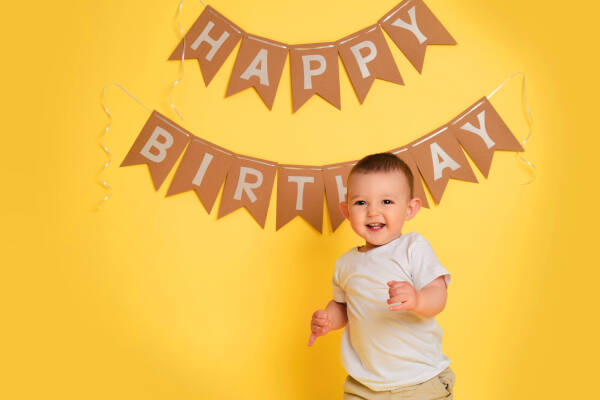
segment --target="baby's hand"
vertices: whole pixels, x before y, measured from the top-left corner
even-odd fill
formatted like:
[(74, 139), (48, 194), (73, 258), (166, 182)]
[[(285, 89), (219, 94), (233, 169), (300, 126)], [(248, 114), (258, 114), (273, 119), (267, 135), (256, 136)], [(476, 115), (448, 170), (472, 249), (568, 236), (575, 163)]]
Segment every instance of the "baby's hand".
[(417, 307), (418, 293), (414, 287), (409, 282), (403, 281), (391, 281), (386, 284), (389, 286), (389, 298), (386, 303), (390, 304), (401, 303), (389, 307), (389, 310), (394, 311), (408, 311), (413, 310)]
[(309, 339), (308, 346), (312, 346), (312, 345), (318, 337), (326, 334), (331, 330), (332, 322), (328, 312), (325, 310), (316, 310), (312, 317), (311, 324), (311, 335)]

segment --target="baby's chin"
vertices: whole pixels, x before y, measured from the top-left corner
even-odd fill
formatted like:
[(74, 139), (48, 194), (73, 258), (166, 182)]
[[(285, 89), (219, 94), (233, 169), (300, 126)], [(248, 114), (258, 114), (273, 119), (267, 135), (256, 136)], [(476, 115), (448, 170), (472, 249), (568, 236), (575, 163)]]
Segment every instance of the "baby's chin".
[(375, 248), (386, 244), (390, 242), (392, 240), (367, 240), (367, 238), (365, 238), (365, 242), (367, 247), (370, 248)]
[(390, 236), (383, 238), (363, 237), (365, 240), (367, 246), (372, 248), (381, 246), (389, 243), (393, 241), (401, 236), (401, 234), (397, 235)]

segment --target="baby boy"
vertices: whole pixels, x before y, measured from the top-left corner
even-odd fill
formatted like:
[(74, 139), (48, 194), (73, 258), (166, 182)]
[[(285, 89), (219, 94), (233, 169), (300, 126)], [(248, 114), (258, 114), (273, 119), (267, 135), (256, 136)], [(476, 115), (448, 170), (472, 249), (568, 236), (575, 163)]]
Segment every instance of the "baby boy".
[(413, 197), (413, 176), (409, 167), (395, 155), (388, 153), (368, 155), (354, 166), (348, 177), (346, 201), (340, 204), (342, 212), (356, 233), (366, 241), (364, 245), (350, 249), (336, 261), (333, 279), (333, 297), (324, 310), (318, 310), (312, 316), (309, 346), (320, 336), (345, 326), (341, 345), (342, 361), (348, 375), (344, 385), (344, 399), (452, 399), (455, 376), (449, 366), (450, 360), (442, 352), (442, 330), (433, 317), (445, 308), (450, 274), (439, 262), (429, 243), (418, 233), (402, 233), (403, 223), (416, 215), (420, 208), (421, 200)]

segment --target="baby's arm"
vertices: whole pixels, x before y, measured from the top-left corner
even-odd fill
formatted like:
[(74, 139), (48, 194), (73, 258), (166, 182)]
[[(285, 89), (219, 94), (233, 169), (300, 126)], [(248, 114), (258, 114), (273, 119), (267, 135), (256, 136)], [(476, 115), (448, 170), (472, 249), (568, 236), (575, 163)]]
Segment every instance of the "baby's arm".
[(312, 346), (316, 338), (325, 334), (332, 330), (340, 329), (346, 325), (347, 322), (346, 303), (339, 303), (331, 299), (324, 310), (318, 310), (313, 313), (311, 324), (311, 334), (308, 345)]
[(445, 307), (447, 296), (447, 288), (445, 280), (443, 276), (439, 276), (420, 290), (416, 290), (409, 282), (400, 282), (394, 281), (388, 282), (390, 299), (388, 299), (387, 304), (402, 303), (388, 307), (392, 311), (411, 311), (425, 317), (433, 317), (442, 311)]

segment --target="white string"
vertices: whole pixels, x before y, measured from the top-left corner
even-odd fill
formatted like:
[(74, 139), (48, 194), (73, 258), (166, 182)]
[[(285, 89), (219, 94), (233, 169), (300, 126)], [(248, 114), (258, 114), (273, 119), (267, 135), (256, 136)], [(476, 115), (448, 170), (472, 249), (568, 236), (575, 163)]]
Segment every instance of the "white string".
[[(526, 122), (528, 126), (528, 134), (526, 138), (521, 142), (521, 145), (525, 151), (525, 145), (528, 141), (532, 135), (533, 129), (533, 119), (528, 103), (527, 97), (526, 82), (526, 78), (524, 73), (520, 72), (516, 72), (506, 79), (493, 91), (486, 97), (489, 99), (494, 95), (508, 82), (518, 75), (522, 75), (522, 96), (523, 104), (525, 108), (526, 112)], [(536, 169), (535, 165), (528, 160), (521, 156), (519, 152), (515, 152), (516, 157), (527, 165), (528, 165), (535, 173)], [(528, 181), (519, 183), (522, 185), (530, 184), (535, 179), (533, 178)]]
[(401, 6), (388, 15), (383, 19), (383, 22), (385, 22), (389, 19), (399, 11), (406, 6), (410, 4), (410, 0), (408, 1), (407, 1)]
[(273, 167), (274, 167), (278, 164), (273, 164), (266, 162), (253, 159), (245, 157), (240, 155), (234, 154), (233, 156), (239, 159), (241, 159), (257, 163), (262, 164)]
[(445, 125), (444, 127), (443, 127), (437, 131), (431, 134), (419, 141), (413, 144), (412, 147), (415, 147), (420, 144), (436, 136), (440, 133), (443, 132), (448, 129)]
[[(109, 166), (112, 160), (112, 155), (106, 145), (102, 142), (102, 138), (108, 133), (112, 125), (112, 116), (105, 102), (105, 97), (106, 91), (109, 85), (108, 85), (103, 88), (101, 96), (101, 105), (108, 118), (108, 122), (101, 135), (100, 145), (108, 157), (108, 159), (102, 168), (98, 173), (98, 178), (103, 187), (108, 191), (107, 195), (97, 204), (96, 209), (97, 210), (112, 196), (112, 187), (104, 180), (100, 176), (105, 169)], [(151, 112), (152, 110), (119, 84), (115, 82), (110, 83), (119, 88), (130, 97), (147, 110)]]
[(183, 120), (183, 118), (176, 108), (171, 99), (173, 90), (183, 79), (184, 73), (184, 62), (186, 45), (185, 40), (185, 34), (180, 23), (179, 22), (178, 18), (183, 6), (183, 0), (180, 0), (175, 16), (175, 20), (177, 28), (179, 32), (183, 39), (183, 44), (181, 56), (180, 72), (179, 76), (172, 84), (169, 90), (169, 95), (168, 97), (169, 105), (180, 119)]

